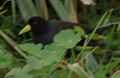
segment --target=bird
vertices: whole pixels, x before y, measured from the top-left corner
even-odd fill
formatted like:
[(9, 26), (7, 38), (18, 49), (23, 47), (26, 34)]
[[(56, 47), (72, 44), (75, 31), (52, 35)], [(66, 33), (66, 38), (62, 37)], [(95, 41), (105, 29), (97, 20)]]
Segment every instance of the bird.
[[(19, 32), (19, 36), (20, 35), (26, 32), (31, 31), (32, 33), (32, 35), (34, 43), (43, 43), (41, 44), (45, 45), (53, 43), (53, 40), (56, 34), (57, 34), (62, 30), (69, 29), (73, 29), (74, 26), (79, 26), (87, 33), (85, 34), (90, 34), (93, 30), (91, 27), (85, 24), (81, 23), (77, 23), (69, 22), (65, 21), (57, 20), (50, 21), (46, 20), (43, 18), (39, 16), (34, 16), (27, 20), (28, 25), (27, 25)], [(82, 45), (84, 43), (85, 39), (83, 39), (82, 41), (81, 39), (80, 45)], [(97, 45), (98, 43), (94, 41), (90, 43), (92, 43), (92, 45)], [(98, 31), (98, 33), (100, 32), (102, 31)]]

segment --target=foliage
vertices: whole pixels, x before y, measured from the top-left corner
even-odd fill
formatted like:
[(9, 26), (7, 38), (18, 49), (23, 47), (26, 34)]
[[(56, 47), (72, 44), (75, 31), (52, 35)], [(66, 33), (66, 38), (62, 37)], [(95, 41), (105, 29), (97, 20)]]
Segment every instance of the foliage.
[[(67, 31), (62, 31), (57, 35), (56, 36), (54, 40), (54, 43), (53, 43), (49, 45), (44, 46), (44, 49), (41, 48), (43, 48), (42, 44), (38, 44), (28, 43), (19, 45), (22, 49), (28, 53), (28, 58), (25, 60), (27, 61), (26, 66), (25, 64), (23, 68), (15, 68), (10, 71), (6, 76), (6, 78), (8, 78), (12, 76), (16, 78), (22, 77), (33, 78), (35, 78), (31, 76), (30, 77), (29, 72), (34, 72), (32, 73), (36, 72), (36, 75), (34, 76), (46, 77), (50, 77), (48, 76), (52, 74), (50, 72), (56, 71), (54, 70), (64, 58), (67, 49), (72, 48), (80, 41), (80, 37), (79, 33), (74, 33), (73, 30), (65, 30)], [(68, 38), (69, 33), (71, 33), (71, 34), (70, 38)], [(63, 40), (63, 36), (65, 42), (61, 43)], [(37, 76), (37, 71), (40, 74), (38, 75)], [(20, 75), (21, 73), (22, 75), (22, 76)], [(74, 41), (71, 41), (72, 40)]]
[[(105, 77), (114, 78), (119, 78), (120, 76), (120, 67), (119, 69), (120, 63), (120, 43), (119, 45), (120, 39), (120, 27), (119, 14), (120, 4), (119, 6), (120, 1), (111, 0), (111, 2), (109, 0), (99, 1), (101, 0), (96, 0), (96, 5), (92, 6), (90, 5), (86, 7), (83, 5), (77, 0), (23, 0), (1, 0), (0, 7), (0, 78), (4, 78), (2, 77), (9, 78), (107, 78)], [(88, 34), (81, 28), (76, 26), (75, 25), (73, 30), (70, 29), (61, 31), (54, 37), (54, 41), (52, 44), (46, 45), (38, 44), (34, 44), (31, 39), (31, 34), (29, 33), (19, 36), (17, 34), (25, 23), (24, 21), (26, 21), (33, 16), (41, 16), (45, 18), (46, 19), (53, 19), (58, 18), (65, 21), (74, 22), (82, 21), (94, 27), (93, 33)], [(89, 46), (87, 45), (90, 40), (96, 40), (103, 43), (103, 45), (97, 46)], [(103, 32), (101, 35), (97, 34), (96, 33), (97, 29), (100, 29), (105, 27), (107, 27), (107, 31)], [(84, 46), (78, 46), (77, 44), (81, 41), (84, 36), (85, 41), (83, 45)], [(114, 10), (110, 10), (112, 9), (110, 7), (115, 8)], [(114, 6), (108, 4), (112, 4), (112, 2)], [(113, 2), (112, 1), (115, 1), (115, 3)], [(5, 35), (1, 34), (4, 33)], [(6, 5), (9, 4), (11, 5)], [(87, 8), (89, 9), (84, 9)], [(66, 56), (68, 55), (69, 57)]]

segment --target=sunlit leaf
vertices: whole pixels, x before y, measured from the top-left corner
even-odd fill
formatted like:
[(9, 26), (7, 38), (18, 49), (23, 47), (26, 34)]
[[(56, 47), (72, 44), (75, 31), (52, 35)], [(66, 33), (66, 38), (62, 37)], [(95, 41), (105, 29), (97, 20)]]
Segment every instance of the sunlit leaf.
[(62, 31), (57, 35), (55, 36), (54, 41), (56, 43), (58, 44), (56, 45), (62, 46), (63, 46), (63, 47), (68, 49), (69, 48), (73, 48), (81, 39), (81, 34), (79, 33), (75, 33), (73, 30), (69, 29), (68, 30)]
[(38, 44), (30, 43), (24, 43), (26, 44), (21, 44), (19, 45), (20, 47), (21, 48), (26, 52), (28, 53), (39, 57), (40, 55), (39, 56), (40, 52), (40, 51), (42, 48), (42, 44)]

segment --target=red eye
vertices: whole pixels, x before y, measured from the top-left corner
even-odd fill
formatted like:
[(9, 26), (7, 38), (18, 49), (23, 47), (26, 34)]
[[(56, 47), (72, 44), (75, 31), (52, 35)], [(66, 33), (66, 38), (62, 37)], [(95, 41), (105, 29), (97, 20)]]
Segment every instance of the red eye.
[(31, 24), (36, 25), (37, 25), (37, 22), (34, 22)]

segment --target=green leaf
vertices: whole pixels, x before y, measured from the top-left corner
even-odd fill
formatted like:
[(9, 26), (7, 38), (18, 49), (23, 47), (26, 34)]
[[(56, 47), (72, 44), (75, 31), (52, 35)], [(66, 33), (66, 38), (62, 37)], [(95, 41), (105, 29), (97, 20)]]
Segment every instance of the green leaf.
[(30, 54), (31, 54), (27, 60), (27, 63), (34, 69), (40, 69), (46, 66), (48, 66), (56, 62), (60, 62), (64, 57), (66, 53), (65, 51), (67, 50), (59, 46), (55, 46), (57, 45), (53, 43), (54, 44), (47, 45), (43, 48), (45, 49), (42, 49), (42, 45), (40, 44), (26, 43), (27, 44), (23, 44), (19, 45), (22, 49)]
[[(106, 37), (105, 36), (94, 33), (93, 37), (90, 39), (95, 40), (99, 40), (106, 39)], [(84, 37), (87, 38), (88, 38), (88, 36), (92, 35), (90, 34), (89, 34)]]
[(73, 30), (69, 29), (67, 30), (63, 30), (58, 34), (55, 36), (54, 41), (58, 46), (61, 46), (67, 49), (72, 48), (81, 40), (81, 34), (79, 33), (75, 33)]
[(18, 46), (26, 52), (32, 55), (38, 56), (39, 58), (40, 54), (40, 50), (42, 49), (42, 44), (38, 44), (30, 43), (24, 43), (26, 44), (21, 44)]
[(69, 14), (67, 10), (64, 6), (60, 0), (49, 0), (49, 1), (53, 7), (56, 12), (62, 20), (66, 21), (70, 21), (70, 19)]
[(3, 45), (0, 44), (0, 49), (4, 48)]
[(119, 70), (115, 72), (110, 78), (120, 78), (120, 70)]
[(41, 50), (39, 54), (41, 55), (39, 55), (40, 57), (39, 58), (31, 57), (29, 57), (27, 63), (34, 69), (41, 69), (47, 66), (49, 66), (54, 63), (59, 63), (64, 57), (66, 53), (65, 52), (66, 50), (62, 48), (58, 47), (60, 46), (54, 46), (56, 45), (53, 44), (45, 46), (43, 50)]
[(85, 36), (86, 34), (83, 28), (79, 26), (74, 26), (74, 31), (76, 32), (78, 32), (82, 35), (80, 36)]
[[(20, 46), (24, 51), (28, 51), (31, 54), (33, 54), (29, 56), (27, 60), (27, 65), (30, 69), (35, 71), (40, 70), (41, 70), (42, 74), (44, 71), (45, 73), (54, 69), (56, 65), (57, 66), (60, 62), (60, 61), (64, 59), (66, 52), (66, 51), (68, 48), (72, 48), (81, 40), (81, 36), (80, 33), (76, 33), (72, 30), (66, 30), (62, 31), (56, 36), (54, 40), (55, 40), (54, 43), (47, 45), (46, 44), (43, 48), (41, 44), (37, 44), (29, 43), (20, 45)], [(37, 56), (39, 57), (36, 57)]]
[(34, 6), (31, 0), (16, 0), (17, 3), (21, 13), (24, 20), (27, 21), (30, 17), (34, 16), (38, 16), (38, 15)]
[(48, 19), (48, 8), (46, 0), (35, 0), (36, 11), (37, 11), (40, 16), (46, 19)]
[(29, 58), (27, 60), (27, 65), (33, 70), (39, 70), (43, 68), (42, 61), (39, 59), (35, 57), (31, 56), (29, 56)]
[(0, 27), (2, 29), (11, 29), (13, 24), (12, 21), (12, 16), (10, 15), (8, 16), (3, 18), (4, 20), (1, 26)]
[[(53, 71), (53, 69), (55, 69), (55, 67), (59, 64), (58, 62), (54, 62), (54, 63), (52, 63), (51, 65), (47, 65), (46, 67), (43, 63), (45, 62), (43, 60), (41, 60), (35, 57), (33, 57), (31, 56), (31, 57), (29, 57), (28, 61), (27, 61), (27, 64), (24, 67), (23, 69), (24, 71), (31, 72), (31, 74), (34, 74), (35, 75), (35, 74), (38, 75), (39, 74), (39, 76), (41, 78), (41, 76), (43, 76), (43, 75), (48, 75), (48, 72)], [(48, 63), (49, 61), (47, 61)], [(49, 74), (50, 74), (50, 73)]]
[(12, 56), (10, 55), (11, 54), (5, 53), (1, 50), (0, 51), (0, 68), (4, 68), (10, 66), (12, 63)]
[(116, 62), (110, 62), (105, 66), (105, 70), (101, 72), (104, 74), (102, 74), (103, 76), (107, 75), (107, 73), (113, 69), (117, 66), (118, 66), (120, 62), (118, 61), (114, 61)]
[(20, 68), (16, 68), (12, 69), (9, 73), (6, 74), (5, 78), (34, 78), (26, 72), (24, 71)]
[(12, 30), (13, 23), (11, 14), (10, 16), (8, 16), (3, 18), (4, 20), (2, 23), (1, 27), (0, 25), (0, 30), (1, 30), (6, 33), (12, 37), (15, 37), (15, 35)]
[[(120, 34), (119, 30), (118, 32), (114, 32), (115, 30), (116, 29), (112, 29), (112, 31), (108, 32), (105, 40), (104, 41), (107, 46), (107, 48), (112, 50), (113, 48), (113, 50), (118, 49), (120, 48), (119, 45), (120, 47), (120, 42), (119, 44), (120, 40), (120, 36), (119, 32)], [(114, 26), (114, 28), (115, 28), (115, 27)]]
[[(42, 53), (44, 53), (42, 56), (43, 59), (44, 57), (44, 60), (48, 61), (46, 60), (50, 61), (54, 61), (59, 62), (62, 60), (66, 53), (66, 49), (63, 48), (58, 46), (57, 45), (53, 43), (53, 44), (48, 45), (44, 47), (44, 49)], [(46, 56), (47, 54), (47, 58), (43, 56)]]

